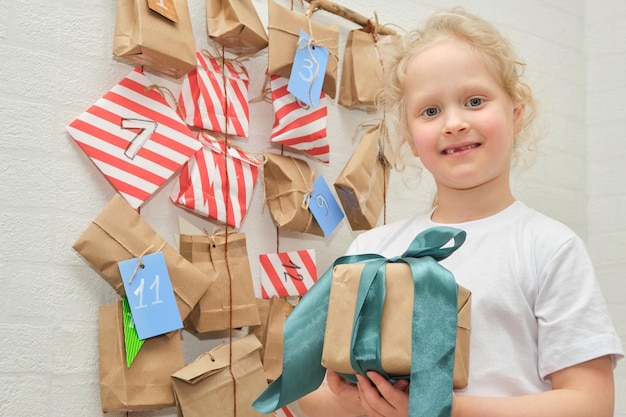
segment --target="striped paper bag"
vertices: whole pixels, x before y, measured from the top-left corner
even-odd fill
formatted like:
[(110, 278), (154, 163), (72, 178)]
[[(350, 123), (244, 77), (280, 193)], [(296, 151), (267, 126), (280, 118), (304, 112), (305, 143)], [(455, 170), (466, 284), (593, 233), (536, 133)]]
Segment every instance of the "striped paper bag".
[[(319, 108), (306, 107), (287, 91), (288, 79), (277, 75), (272, 75), (270, 81), (275, 118), (270, 138), (271, 142), (280, 144), (300, 151), (324, 163), (329, 163), (329, 156), (330, 148), (326, 133), (327, 121), (327, 107), (321, 102)], [(325, 97), (323, 92), (321, 98)]]
[(296, 417), (294, 413), (286, 406), (282, 408), (274, 411), (273, 415), (276, 417)]
[(259, 161), (240, 150), (214, 138), (203, 132), (200, 136), (200, 142), (204, 145), (183, 167), (170, 195), (170, 199), (174, 204), (188, 209), (202, 216), (217, 220), (236, 228), (240, 226), (249, 206), (258, 174)]
[(308, 290), (317, 280), (317, 273), (314, 248), (307, 250), (303, 250), (270, 254), (260, 254), (259, 259), (261, 270), (261, 290), (263, 298), (270, 298), (274, 296), (282, 297), (304, 295)]
[(202, 145), (167, 102), (159, 91), (147, 89), (152, 83), (140, 69), (135, 69), (94, 104), (66, 127), (68, 132), (113, 186), (135, 210), (145, 201), (189, 159)]
[(197, 67), (186, 75), (182, 81), (180, 96), (178, 101), (185, 121), (188, 125), (222, 133), (225, 133), (242, 137), (248, 137), (249, 119), (248, 93), (249, 89), (249, 75), (244, 65), (238, 62), (221, 58), (208, 57), (197, 51)]

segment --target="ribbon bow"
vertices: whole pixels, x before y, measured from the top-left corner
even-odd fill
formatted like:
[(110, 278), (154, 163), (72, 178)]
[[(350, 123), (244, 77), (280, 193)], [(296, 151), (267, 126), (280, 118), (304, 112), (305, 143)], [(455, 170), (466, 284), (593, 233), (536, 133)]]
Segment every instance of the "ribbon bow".
[[(321, 363), (332, 273), (335, 265), (361, 263), (365, 264), (361, 277), (354, 319), (350, 358), (353, 369), (362, 375), (371, 370), (387, 375), (382, 368), (380, 350), (380, 321), (385, 295), (385, 264), (402, 261), (410, 266), (414, 283), (414, 302), (412, 320), (412, 354), (409, 401), (409, 415), (424, 417), (449, 417), (451, 413), (454, 357), (457, 320), (457, 285), (453, 274), (437, 263), (458, 249), (465, 242), (466, 232), (454, 228), (441, 226), (428, 229), (417, 235), (402, 256), (388, 259), (376, 254), (348, 255), (338, 258), (317, 282), (302, 298), (285, 321), (284, 334), (283, 373), (251, 404), (260, 413), (269, 413), (290, 403), (317, 389), (324, 379), (325, 369)], [(453, 245), (446, 246), (453, 239)]]

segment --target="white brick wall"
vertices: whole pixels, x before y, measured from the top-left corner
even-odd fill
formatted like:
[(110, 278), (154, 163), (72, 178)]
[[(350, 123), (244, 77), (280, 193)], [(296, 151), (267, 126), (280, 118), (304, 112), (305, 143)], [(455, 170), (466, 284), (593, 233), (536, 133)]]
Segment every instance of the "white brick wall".
[[(588, 242), (591, 254), (597, 268), (599, 280), (622, 341), (626, 341), (626, 303), (623, 298), (626, 293), (626, 221), (626, 204), (624, 166), (625, 151), (624, 146), (624, 129), (626, 125), (626, 105), (622, 99), (626, 93), (626, 82), (624, 76), (626, 64), (626, 4), (619, 0), (602, 1), (601, 7), (590, 1), (586, 6), (586, 29), (585, 48), (587, 56), (587, 89), (586, 118), (587, 122)], [(626, 416), (626, 365), (621, 362), (616, 373), (616, 390), (618, 394), (615, 416)]]
[[(0, 277), (0, 416), (100, 416), (97, 359), (97, 307), (115, 301), (115, 292), (71, 250), (71, 245), (113, 195), (113, 189), (64, 131), (64, 126), (88, 107), (132, 68), (111, 54), (116, 1), (68, 0), (61, 2), (0, 0)], [(542, 105), (539, 121), (548, 135), (542, 146), (545, 156), (514, 182), (517, 196), (538, 209), (567, 223), (587, 240), (617, 329), (626, 341), (626, 283), (623, 272), (626, 268), (626, 206), (623, 132), (626, 124), (626, 80), (626, 7), (622, 0), (587, 1), (545, 0), (516, 1), (467, 0), (464, 7), (491, 20), (511, 38), (528, 64), (528, 72)], [(453, 6), (451, 1), (419, 0), (344, 0), (339, 2), (369, 16), (374, 9), (382, 22), (393, 22), (408, 29), (436, 7)], [(357, 123), (369, 115), (330, 104), (329, 115), (332, 161), (328, 168), (312, 162), (315, 170), (332, 183), (353, 149), (350, 139)], [(198, 226), (212, 228), (211, 224), (173, 206), (168, 199), (169, 183), (142, 208), (142, 216), (172, 244), (180, 215)], [(290, 233), (280, 234), (280, 249), (316, 248), (321, 271), (346, 249), (354, 234), (345, 223), (329, 240)], [(267, 236), (276, 236), (268, 211), (262, 208), (263, 190), (258, 186), (244, 226), (251, 258), (275, 248), (275, 239), (268, 245)], [(389, 222), (429, 205), (429, 178), (406, 193), (403, 179), (394, 173), (388, 209)], [(252, 137), (242, 144), (246, 149), (265, 150), (273, 115), (271, 105), (259, 102), (251, 106)], [(203, 0), (189, 0), (198, 48), (206, 46)], [(252, 94), (259, 92), (267, 58), (266, 51), (245, 62), (252, 74)], [(616, 372), (618, 400), (615, 416), (626, 416), (626, 366), (622, 362)], [(185, 354), (188, 361), (213, 345), (185, 333)], [(340, 45), (353, 24), (321, 14), (316, 19), (338, 22), (342, 36)], [(266, 0), (253, 0), (262, 19), (266, 23)], [(158, 412), (136, 413), (145, 416), (175, 416), (173, 408)], [(167, 83), (175, 90), (177, 85), (153, 76), (155, 81)], [(254, 277), (259, 273), (252, 261)]]

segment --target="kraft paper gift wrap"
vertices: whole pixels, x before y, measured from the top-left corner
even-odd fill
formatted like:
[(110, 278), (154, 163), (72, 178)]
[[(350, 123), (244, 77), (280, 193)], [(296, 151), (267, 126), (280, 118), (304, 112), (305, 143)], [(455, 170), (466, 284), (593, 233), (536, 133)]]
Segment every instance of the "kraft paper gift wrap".
[(377, 223), (384, 205), (390, 174), (390, 165), (385, 156), (383, 147), (386, 136), (386, 128), (382, 122), (372, 127), (363, 134), (357, 147), (334, 183), (334, 187), (352, 230), (367, 230), (373, 228)]
[(208, 34), (210, 38), (219, 44), (229, 49), (229, 51), (241, 56), (251, 55), (267, 47), (268, 45), (268, 38), (262, 23), (251, 0), (206, 0), (206, 25)]
[(313, 192), (314, 173), (310, 166), (303, 160), (286, 156), (270, 153), (264, 153), (266, 160), (263, 172), (263, 177), (265, 189), (265, 199), (275, 223), (278, 227), (298, 232), (323, 236), (323, 232), (304, 200)]
[[(399, 377), (409, 375), (411, 371), (411, 321), (407, 319), (412, 315), (414, 299), (413, 288), (413, 280), (409, 266), (403, 263), (391, 263), (386, 266), (386, 281), (384, 306), (381, 323), (381, 359), (383, 368), (390, 377)], [(322, 366), (346, 374), (356, 374), (350, 362), (351, 339), (359, 284), (365, 264), (345, 264), (334, 267), (330, 294), (327, 325), (325, 333)], [(454, 364), (453, 386), (457, 389), (466, 388), (468, 379), (471, 320), (471, 292), (462, 286), (458, 286), (458, 315)]]
[(249, 326), (255, 326), (260, 324), (260, 318), (254, 291), (246, 243), (246, 236), (242, 233), (223, 233), (210, 235), (180, 235), (180, 253), (208, 276), (212, 277), (214, 282), (197, 303), (185, 322), (185, 328), (194, 333), (202, 333)]
[[(202, 355), (190, 364), (176, 372), (171, 377), (175, 394), (178, 416), (183, 417), (228, 416), (247, 417), (262, 417), (263, 415), (252, 408), (251, 403), (267, 386), (259, 354), (261, 344), (255, 336), (250, 334), (240, 339), (233, 341), (231, 345), (222, 345)], [(233, 384), (236, 390), (236, 400), (234, 399)], [(232, 364), (229, 368), (232, 352)]]
[(375, 106), (377, 97), (383, 86), (383, 74), (385, 65), (394, 49), (395, 44), (401, 39), (396, 35), (384, 35), (376, 34), (376, 43), (372, 34), (360, 29), (349, 31), (343, 57), (343, 63), (338, 102), (341, 105), (348, 107), (362, 106), (367, 108)]
[[(448, 257), (464, 243), (466, 235), (465, 231), (439, 225), (419, 233), (401, 256), (388, 259), (376, 254), (361, 254), (340, 257), (301, 299), (285, 321), (282, 374), (252, 404), (258, 411), (269, 413), (286, 405), (319, 388), (327, 371), (322, 365), (326, 326), (330, 324), (329, 311), (334, 270), (339, 266), (365, 264), (360, 277), (352, 326), (350, 345), (350, 366), (363, 376), (373, 369), (391, 380), (383, 365), (381, 354), (385, 333), (382, 329), (387, 283), (393, 278), (386, 276), (387, 265), (406, 264), (411, 272), (412, 289), (403, 289), (405, 296), (407, 291), (414, 294), (412, 308), (402, 320), (410, 322), (411, 340), (410, 373), (402, 377), (410, 379), (409, 402), (409, 415), (416, 417), (450, 416), (453, 392), (453, 377), (458, 319), (458, 286), (452, 273), (438, 263)], [(344, 374), (349, 379), (355, 380), (353, 375)]]
[(214, 278), (207, 275), (183, 257), (159, 235), (152, 228), (120, 195), (116, 194), (102, 211), (91, 223), (72, 246), (120, 295), (125, 295), (125, 291), (117, 262), (134, 258), (138, 258), (142, 255), (162, 251), (170, 277), (180, 315), (182, 320), (186, 318), (202, 296), (213, 282)]
[(180, 331), (146, 339), (131, 366), (127, 368), (123, 323), (122, 301), (118, 300), (116, 304), (99, 307), (99, 330), (98, 337), (100, 389), (102, 412), (154, 410), (174, 406), (175, 402), (170, 375), (184, 367), (183, 355)]
[(284, 332), (284, 322), (294, 307), (291, 303), (284, 298), (276, 297), (271, 297), (271, 304), (267, 324), (266, 337), (264, 343), (263, 365), (266, 377), (268, 381), (272, 381), (278, 378), (282, 371), (283, 348)]
[(286, 78), (290, 77), (301, 29), (305, 30), (312, 38), (316, 44), (329, 50), (330, 55), (324, 76), (322, 91), (332, 98), (336, 97), (337, 81), (338, 31), (337, 25), (324, 26), (316, 22), (310, 21), (310, 27), (313, 33), (309, 33), (309, 23), (304, 15), (293, 12), (279, 5), (274, 0), (269, 0), (269, 24), (268, 28), (269, 48), (268, 52), (269, 64), (268, 70), (270, 75), (279, 75)]
[(161, 14), (151, 10), (146, 0), (118, 0), (113, 49), (115, 55), (129, 60), (135, 64), (176, 79), (181, 78), (195, 67), (196, 63), (195, 53), (196, 51), (188, 5), (186, 0), (172, 0), (178, 17), (176, 22)]

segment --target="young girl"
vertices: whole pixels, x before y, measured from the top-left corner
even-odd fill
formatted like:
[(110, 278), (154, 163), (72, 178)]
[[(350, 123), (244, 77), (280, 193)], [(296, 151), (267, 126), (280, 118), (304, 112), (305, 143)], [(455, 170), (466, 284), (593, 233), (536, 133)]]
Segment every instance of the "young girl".
[[(347, 253), (377, 253), (388, 258), (401, 255), (418, 233), (433, 226), (446, 225), (467, 231), (465, 244), (441, 264), (454, 273), (459, 284), (473, 291), (469, 383), (467, 389), (453, 393), (452, 416), (600, 416), (613, 417), (614, 399), (613, 368), (624, 352), (608, 315), (583, 241), (564, 225), (529, 208), (512, 195), (509, 176), (515, 158), (535, 112), (531, 91), (521, 78), (521, 66), (508, 42), (488, 23), (463, 11), (453, 10), (434, 14), (422, 30), (408, 35), (393, 67), (383, 101), (397, 116), (399, 135), (433, 176), (437, 187), (437, 204), (431, 211), (360, 234)], [(301, 408), (309, 417), (370, 416), (408, 416), (408, 383), (402, 380), (393, 385), (374, 371), (352, 384), (328, 370), (323, 386), (298, 401)]]

